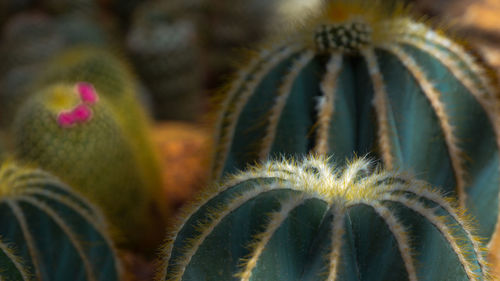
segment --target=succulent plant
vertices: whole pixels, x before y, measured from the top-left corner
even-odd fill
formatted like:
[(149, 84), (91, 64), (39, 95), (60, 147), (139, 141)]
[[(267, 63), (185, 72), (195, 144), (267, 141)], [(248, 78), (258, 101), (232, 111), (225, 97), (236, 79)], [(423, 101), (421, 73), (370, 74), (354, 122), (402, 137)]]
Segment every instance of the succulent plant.
[(54, 58), (40, 76), (33, 90), (39, 89), (51, 84), (64, 82), (73, 83), (84, 81), (91, 83), (101, 97), (105, 98), (108, 102), (109, 109), (113, 112), (116, 120), (121, 127), (124, 135), (130, 142), (138, 162), (138, 168), (141, 174), (145, 175), (145, 188), (151, 192), (160, 203), (163, 197), (160, 193), (161, 179), (159, 162), (150, 139), (150, 122), (149, 117), (141, 102), (138, 90), (139, 88), (135, 77), (126, 63), (106, 50), (99, 48), (87, 46), (81, 46), (69, 49)]
[(157, 280), (276, 280), (382, 280), (386, 281), (421, 280), (491, 280), (485, 258), (486, 250), (471, 229), (471, 223), (464, 212), (456, 209), (454, 201), (424, 182), (403, 174), (377, 169), (366, 159), (357, 159), (343, 167), (335, 167), (325, 157), (310, 157), (300, 161), (271, 161), (235, 175), (191, 207), (185, 219), (181, 222), (163, 251), (164, 260)]
[(4, 243), (0, 236), (0, 269), (1, 267), (0, 276), (1, 280), (11, 280), (18, 281), (16, 280), (29, 281), (30, 279), (30, 274), (28, 273), (26, 268), (19, 257), (15, 255), (14, 251), (11, 245)]
[(158, 119), (196, 120), (201, 107), (202, 81), (202, 70), (201, 57), (196, 26), (189, 18), (179, 18), (177, 14), (178, 10), (171, 6), (166, 2), (146, 1), (137, 9), (133, 24), (127, 36), (127, 47), (139, 75), (151, 92), (154, 108), (154, 115)]
[(497, 88), (486, 68), (460, 45), (422, 23), (411, 20), (404, 9), (398, 6), (389, 12), (377, 1), (352, 1), (334, 0), (327, 3), (323, 10), (276, 44), (264, 49), (242, 68), (232, 83), (222, 106), (216, 128), (216, 144), (213, 167), (213, 178), (244, 168), (247, 164), (278, 155), (301, 155), (312, 152), (322, 155), (333, 155), (340, 161), (369, 153), (381, 159), (386, 169), (396, 168), (405, 170), (457, 197), (461, 207), (467, 207), (478, 221), (481, 236), (490, 237), (494, 233), (498, 211), (499, 176), (498, 119), (495, 113), (498, 109)]
[(4, 62), (0, 67), (0, 126), (5, 127), (11, 124), (13, 117), (19, 106), (30, 94), (30, 87), (40, 74), (45, 70), (47, 62), (56, 55), (68, 48), (82, 44), (102, 47), (112, 43), (106, 28), (90, 16), (79, 14), (64, 15), (54, 18), (40, 12), (23, 12), (10, 19), (6, 24), (3, 30), (2, 37), (3, 43), (0, 47), (0, 59)]
[(60, 83), (43, 88), (32, 96), (19, 110), (13, 125), (14, 147), (14, 155), (22, 162), (37, 166), (59, 177), (103, 209), (113, 226), (117, 228), (117, 236), (127, 246), (145, 245), (152, 247), (160, 241), (163, 231), (157, 231), (163, 220), (162, 206), (155, 203), (163, 198), (157, 198), (161, 186), (155, 186), (157, 193), (153, 193), (150, 184), (149, 173), (144, 173), (135, 148), (118, 119), (109, 101), (103, 95), (99, 96), (92, 84), (81, 82), (77, 84)]
[(98, 280), (107, 281), (120, 280), (121, 273), (121, 266), (112, 243), (109, 238), (105, 221), (98, 210), (64, 184), (52, 176), (38, 169), (27, 168), (11, 163), (3, 163), (0, 168), (0, 279), (9, 281), (28, 280), (52, 281), (75, 280)]

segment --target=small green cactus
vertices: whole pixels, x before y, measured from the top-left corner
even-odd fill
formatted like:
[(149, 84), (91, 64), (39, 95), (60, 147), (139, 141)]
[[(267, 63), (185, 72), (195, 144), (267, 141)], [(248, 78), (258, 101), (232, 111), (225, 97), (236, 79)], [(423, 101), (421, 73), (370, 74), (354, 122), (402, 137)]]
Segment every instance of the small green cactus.
[[(103, 209), (113, 226), (118, 228), (117, 237), (123, 236), (125, 244), (135, 246), (142, 243), (151, 247), (161, 239), (161, 233), (156, 233), (154, 225), (161, 225), (163, 217), (162, 206), (154, 202), (161, 200), (148, 186), (151, 180), (140, 167), (141, 163), (132, 143), (122, 127), (108, 100), (104, 96), (99, 96), (91, 84), (82, 82), (77, 84), (54, 84), (34, 94), (20, 109), (13, 124), (14, 148), (15, 156), (21, 161), (35, 165), (54, 174), (85, 195)], [(154, 188), (161, 189), (160, 185)]]
[(257, 280), (289, 281), (350, 280), (410, 281), (425, 280), (455, 281), (474, 280), (491, 280), (485, 259), (486, 251), (479, 239), (472, 232), (469, 220), (463, 212), (456, 209), (452, 199), (446, 198), (423, 182), (402, 174), (374, 169), (372, 163), (364, 159), (355, 160), (344, 168), (332, 166), (326, 158), (310, 157), (302, 161), (272, 161), (238, 174), (194, 205), (163, 251), (164, 259), (157, 280), (238, 280), (242, 281)]
[(157, 119), (195, 120), (199, 117), (197, 113), (201, 111), (202, 77), (202, 65), (195, 23), (187, 18), (179, 18), (174, 7), (169, 7), (168, 3), (147, 1), (142, 4), (137, 10), (133, 24), (127, 38), (127, 46), (139, 75), (151, 92), (154, 109), (154, 114)]
[(82, 80), (93, 84), (99, 95), (109, 101), (109, 108), (113, 113), (118, 123), (122, 128), (124, 135), (130, 142), (138, 162), (138, 168), (141, 174), (145, 175), (145, 187), (152, 194), (154, 194), (159, 203), (162, 202), (161, 185), (161, 177), (159, 165), (159, 161), (149, 136), (150, 122), (149, 117), (142, 105), (138, 93), (138, 84), (128, 65), (122, 60), (103, 49), (87, 46), (70, 48), (53, 59), (48, 65), (35, 84), (34, 90), (56, 83), (64, 82), (69, 83), (77, 83)]
[(117, 258), (116, 253), (106, 231), (106, 225), (100, 213), (82, 197), (50, 175), (40, 170), (21, 167), (13, 163), (3, 163), (0, 168), (0, 279), (8, 281), (29, 280), (52, 281), (82, 280), (105, 281), (120, 280), (122, 274), (120, 262)]
[(481, 237), (492, 237), (497, 222), (499, 185), (499, 122), (495, 112), (498, 108), (497, 89), (486, 69), (460, 45), (422, 23), (409, 19), (402, 7), (388, 11), (377, 1), (359, 0), (355, 1), (333, 0), (303, 26), (296, 28), (290, 36), (271, 47), (266, 48), (243, 68), (231, 85), (217, 121), (216, 144), (213, 167), (213, 178), (244, 168), (247, 164), (278, 155), (301, 155), (312, 152), (322, 155), (332, 155), (341, 160), (368, 153), (381, 158), (386, 169), (397, 168), (410, 171), (421, 179), (458, 197), (460, 206), (467, 207), (478, 220)]

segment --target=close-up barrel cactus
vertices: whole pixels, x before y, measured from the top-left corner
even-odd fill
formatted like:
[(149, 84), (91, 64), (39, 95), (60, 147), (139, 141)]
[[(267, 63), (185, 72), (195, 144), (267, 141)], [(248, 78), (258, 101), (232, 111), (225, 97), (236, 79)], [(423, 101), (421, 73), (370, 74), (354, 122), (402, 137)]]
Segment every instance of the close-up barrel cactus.
[(1, 164), (0, 171), (0, 280), (11, 281), (26, 281), (30, 280), (47, 281), (88, 280), (99, 281), (119, 281), (122, 275), (122, 267), (108, 233), (106, 224), (103, 217), (98, 210), (70, 188), (52, 176), (41, 170), (20, 166), (11, 162)]
[(485, 258), (485, 248), (472, 230), (471, 222), (464, 212), (455, 208), (454, 200), (445, 197), (426, 183), (402, 174), (381, 170), (365, 159), (358, 159), (344, 166), (334, 166), (326, 158), (309, 157), (300, 161), (271, 161), (235, 175), (191, 207), (190, 211), (163, 250), (164, 259), (157, 280), (272, 280), (276, 281), (309, 280), (378, 280), (382, 281), (425, 280), (457, 281), (468, 280), (491, 280)]
[(214, 179), (243, 168), (248, 164), (281, 154), (288, 155), (301, 155), (310, 152), (322, 155), (334, 155), (338, 162), (369, 153), (382, 161), (387, 169), (398, 168), (409, 172), (450, 194), (458, 197), (460, 206), (468, 208), (478, 221), (481, 236), (491, 237), (494, 232), (498, 214), (499, 164), (497, 101), (498, 88), (492, 78), (492, 73), (462, 46), (445, 36), (441, 30), (433, 30), (424, 23), (412, 20), (409, 12), (399, 6), (389, 9), (378, 1), (339, 1), (327, 1), (322, 9), (280, 41), (274, 42), (252, 58), (239, 72), (229, 87), (217, 120), (215, 149), (212, 172)]
[(133, 145), (122, 127), (108, 100), (97, 92), (91, 83), (81, 82), (76, 84), (62, 83), (51, 85), (34, 94), (19, 110), (13, 124), (13, 140), (15, 157), (26, 164), (35, 165), (56, 175), (100, 206), (108, 217), (112, 225), (117, 228), (116, 234), (123, 239), (125, 244), (136, 245), (140, 242), (149, 245), (159, 242), (163, 231), (157, 227), (162, 225), (163, 214), (162, 207), (155, 203), (158, 195), (148, 185), (151, 180), (148, 173), (143, 173), (140, 162)]

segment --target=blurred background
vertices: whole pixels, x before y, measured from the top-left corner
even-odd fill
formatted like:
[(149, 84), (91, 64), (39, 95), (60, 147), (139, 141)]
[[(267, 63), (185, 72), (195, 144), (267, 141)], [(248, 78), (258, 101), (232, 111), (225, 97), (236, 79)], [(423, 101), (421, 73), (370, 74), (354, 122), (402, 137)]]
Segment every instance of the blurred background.
[[(136, 80), (134, 87), (141, 104), (151, 116), (152, 124), (151, 136), (161, 161), (165, 205), (171, 206), (173, 213), (199, 189), (207, 184), (208, 168), (211, 149), (211, 138), (210, 123), (213, 118), (211, 112), (227, 81), (232, 77), (234, 69), (243, 64), (247, 56), (279, 28), (308, 14), (308, 10), (316, 8), (320, 0), (165, 0), (161, 1), (125, 0), (0, 0), (0, 145), (8, 148), (11, 141), (9, 133), (17, 111), (25, 99), (30, 96), (35, 85), (54, 58), (70, 49), (78, 47), (103, 49), (117, 57), (128, 67)], [(487, 62), (500, 73), (500, 0), (407, 0), (418, 12), (435, 21), (445, 23), (453, 34), (469, 44), (483, 60)], [(129, 261), (141, 280), (147, 280), (152, 268), (145, 262), (131, 257)]]

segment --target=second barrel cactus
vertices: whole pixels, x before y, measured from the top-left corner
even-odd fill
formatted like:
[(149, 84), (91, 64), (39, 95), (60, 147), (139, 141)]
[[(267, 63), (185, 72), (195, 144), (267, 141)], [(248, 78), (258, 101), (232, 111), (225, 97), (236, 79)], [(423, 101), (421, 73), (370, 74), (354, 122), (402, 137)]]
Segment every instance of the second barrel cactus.
[(214, 155), (213, 178), (242, 169), (249, 163), (263, 160), (274, 155), (301, 155), (311, 152), (323, 155), (333, 155), (341, 161), (370, 152), (382, 160), (386, 169), (398, 168), (410, 171), (422, 179), (458, 197), (460, 205), (467, 208), (478, 219), (481, 236), (490, 237), (494, 233), (498, 211), (499, 172), (498, 123), (497, 116), (498, 102), (495, 96), (498, 90), (487, 70), (459, 44), (421, 23), (409, 18), (403, 8), (388, 10), (377, 1), (353, 1), (327, 0), (322, 12), (307, 20), (286, 38), (263, 50), (242, 69), (232, 83), (222, 107), (217, 124), (216, 150)]
[(453, 201), (431, 188), (425, 183), (404, 175), (374, 169), (371, 163), (363, 159), (353, 161), (344, 168), (332, 166), (326, 159), (310, 157), (302, 161), (272, 161), (235, 176), (192, 207), (187, 216), (181, 223), (163, 252), (164, 260), (157, 281), (224, 280), (257, 281), (261, 280), (286, 281), (298, 280), (305, 281), (333, 280), (410, 281), (441, 281), (490, 280), (484, 247), (471, 229), (470, 221), (462, 212), (457, 210)]

